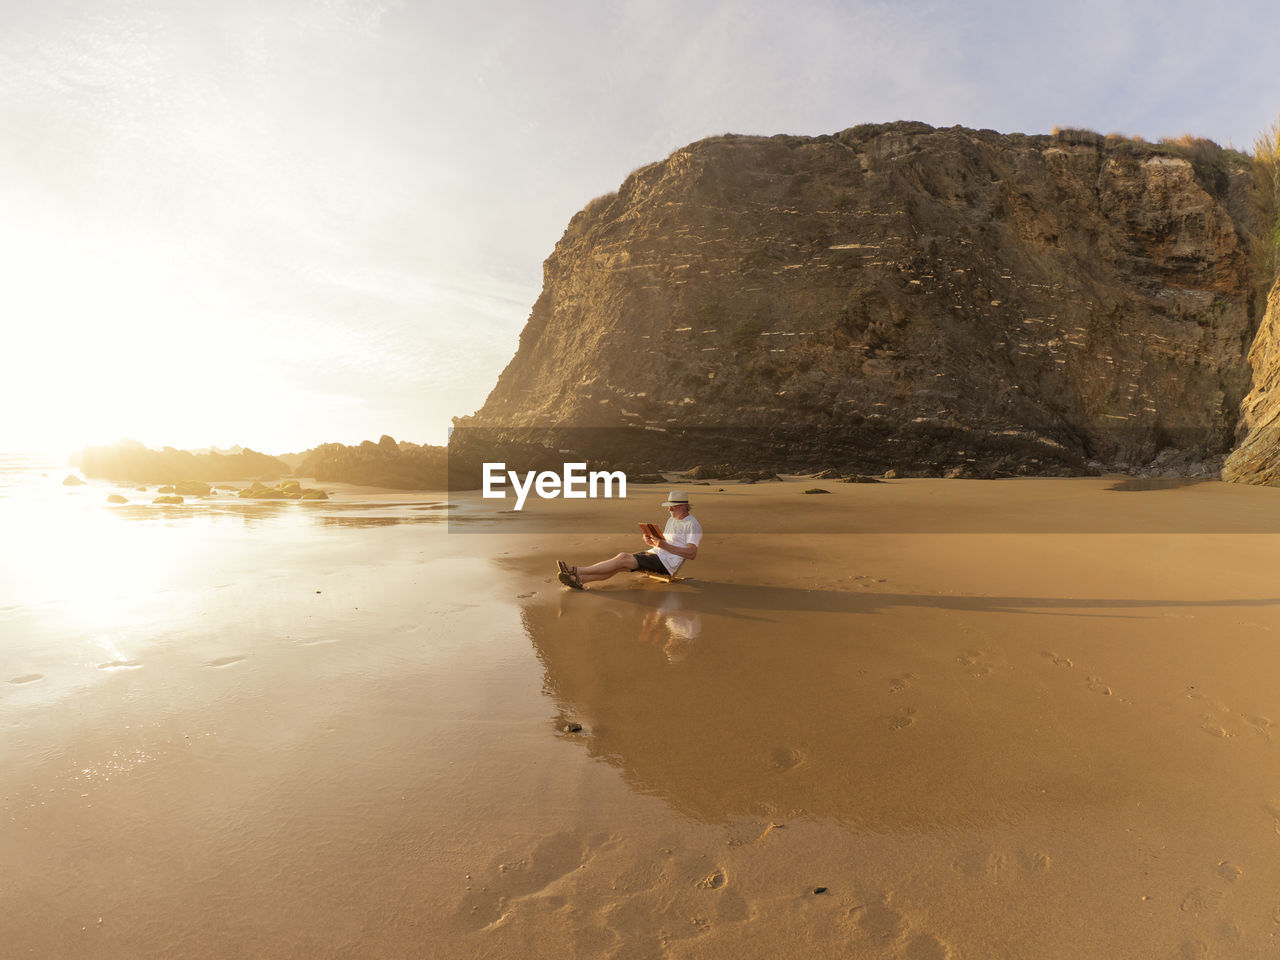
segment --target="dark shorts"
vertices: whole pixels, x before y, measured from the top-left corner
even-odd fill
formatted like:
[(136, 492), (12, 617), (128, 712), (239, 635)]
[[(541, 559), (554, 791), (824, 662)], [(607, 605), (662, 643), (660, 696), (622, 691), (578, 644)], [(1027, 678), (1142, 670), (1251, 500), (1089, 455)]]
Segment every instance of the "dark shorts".
[(640, 570), (651, 572), (669, 576), (669, 572), (656, 554), (646, 552), (633, 554)]

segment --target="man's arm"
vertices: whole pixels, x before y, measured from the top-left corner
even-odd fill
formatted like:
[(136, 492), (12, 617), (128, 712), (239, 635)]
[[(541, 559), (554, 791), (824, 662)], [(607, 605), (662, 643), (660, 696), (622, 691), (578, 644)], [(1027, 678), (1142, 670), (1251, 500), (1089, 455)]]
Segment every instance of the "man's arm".
[(696, 558), (698, 548), (696, 544), (690, 544), (683, 546), (677, 546), (660, 537), (656, 545), (662, 549), (688, 560)]

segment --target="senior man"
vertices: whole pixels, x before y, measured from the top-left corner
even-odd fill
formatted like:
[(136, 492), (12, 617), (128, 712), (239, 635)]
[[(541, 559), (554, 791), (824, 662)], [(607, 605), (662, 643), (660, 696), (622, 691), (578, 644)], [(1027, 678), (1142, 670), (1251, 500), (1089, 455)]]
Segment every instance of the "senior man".
[(696, 557), (703, 531), (697, 519), (692, 516), (688, 496), (684, 491), (673, 490), (661, 505), (667, 507), (670, 515), (662, 535), (656, 538), (646, 533), (643, 539), (650, 549), (639, 553), (619, 553), (610, 559), (582, 567), (573, 566), (557, 560), (559, 581), (572, 589), (584, 589), (587, 583), (609, 579), (620, 572), (641, 570), (673, 577), (685, 561)]

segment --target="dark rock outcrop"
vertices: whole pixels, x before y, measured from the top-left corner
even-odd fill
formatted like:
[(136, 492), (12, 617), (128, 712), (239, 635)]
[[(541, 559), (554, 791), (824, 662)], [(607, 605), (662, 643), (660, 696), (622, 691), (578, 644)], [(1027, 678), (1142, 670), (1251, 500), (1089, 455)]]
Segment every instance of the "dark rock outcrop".
[(398, 489), (446, 489), (449, 485), (449, 449), (442, 447), (399, 442), (385, 435), (376, 443), (367, 440), (358, 446), (350, 446), (334, 443), (321, 445), (308, 451), (294, 472), (299, 476), (312, 477), (319, 481), (341, 482)]
[(250, 487), (239, 491), (237, 496), (242, 499), (277, 499), (300, 500), (328, 500), (328, 494), (322, 490), (303, 487), (297, 480), (286, 480), (270, 487), (255, 481)]
[(1239, 404), (1251, 385), (1245, 355), (1255, 330), (1252, 179), (1247, 158), (1207, 143), (1153, 145), (1081, 132), (1035, 137), (897, 122), (820, 137), (719, 137), (700, 141), (630, 175), (617, 193), (597, 199), (574, 217), (544, 267), (544, 285), (513, 356), (481, 410), (456, 426), (515, 434), (516, 428), (605, 428), (572, 448), (611, 463), (649, 458), (672, 470), (726, 459), (737, 468), (974, 476), (1143, 469), (1165, 452), (1213, 470), (1233, 444)]
[(272, 479), (288, 472), (287, 466), (273, 457), (247, 449), (232, 455), (214, 453), (198, 454), (169, 447), (153, 450), (133, 441), (123, 441), (114, 445), (87, 447), (78, 457), (80, 469), (88, 476), (137, 482), (175, 484), (185, 481), (219, 481), (255, 478)]

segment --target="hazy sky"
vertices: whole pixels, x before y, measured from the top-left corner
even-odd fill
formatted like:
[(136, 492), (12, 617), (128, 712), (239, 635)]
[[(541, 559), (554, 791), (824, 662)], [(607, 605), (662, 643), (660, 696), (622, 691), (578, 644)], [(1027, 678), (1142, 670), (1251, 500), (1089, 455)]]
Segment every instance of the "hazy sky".
[(827, 134), (860, 123), (908, 119), (1037, 134), (1067, 124), (1157, 138), (1191, 132), (1245, 149), (1280, 112), (1280, 79), (1273, 63), (1280, 4), (1148, 2), (752, 2), (478, 2), (87, 0), (0, 1), (0, 317), (0, 450), (64, 449), (129, 436), (156, 446), (246, 445), (276, 453), (391, 434), (415, 442), (443, 442), (450, 417), (475, 411), (511, 355), (541, 283), (541, 265), (572, 215), (593, 197), (614, 190), (630, 171), (701, 137), (725, 132)]

